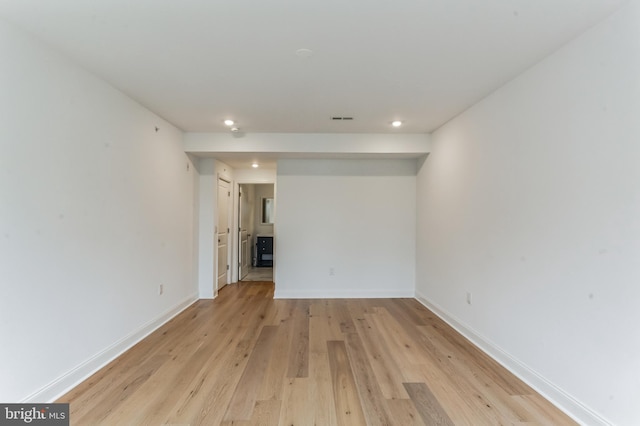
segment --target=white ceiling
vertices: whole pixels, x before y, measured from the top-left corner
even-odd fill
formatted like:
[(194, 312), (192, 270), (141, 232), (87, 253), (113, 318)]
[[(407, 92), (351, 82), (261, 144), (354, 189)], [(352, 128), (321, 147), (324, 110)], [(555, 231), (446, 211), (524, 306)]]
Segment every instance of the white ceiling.
[[(243, 132), (351, 133), (430, 132), (615, 10), (624, 1), (620, 0), (237, 0), (0, 0), (0, 15), (33, 34), (183, 130), (191, 132), (226, 132), (222, 119), (235, 118)], [(300, 58), (294, 53), (304, 47), (314, 52), (310, 58)], [(330, 122), (332, 115), (354, 116), (354, 121)], [(391, 129), (389, 123), (396, 118), (406, 122), (401, 129)]]

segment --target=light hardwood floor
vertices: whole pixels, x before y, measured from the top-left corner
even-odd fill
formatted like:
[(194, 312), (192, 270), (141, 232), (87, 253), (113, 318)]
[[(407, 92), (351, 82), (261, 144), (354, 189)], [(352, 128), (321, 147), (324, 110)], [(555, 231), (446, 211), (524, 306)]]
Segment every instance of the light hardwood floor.
[(273, 283), (240, 283), (225, 287), (216, 300), (199, 301), (57, 401), (70, 403), (72, 425), (318, 425), (484, 425), (533, 424), (562, 425), (575, 423), (526, 385), (477, 349), (427, 309), (413, 299), (273, 300)]

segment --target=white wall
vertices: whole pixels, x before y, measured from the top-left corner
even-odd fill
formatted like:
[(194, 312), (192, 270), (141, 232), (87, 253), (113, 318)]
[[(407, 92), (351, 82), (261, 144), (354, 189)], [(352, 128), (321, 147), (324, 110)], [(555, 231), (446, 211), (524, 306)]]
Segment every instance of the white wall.
[(276, 169), (262, 168), (249, 168), (251, 169), (235, 168), (234, 173), (235, 180), (239, 183), (275, 183), (277, 174)]
[[(277, 214), (275, 228), (276, 298), (357, 297), (379, 297), (410, 296), (414, 295), (415, 271), (415, 161), (397, 160), (380, 161), (356, 160), (349, 161), (329, 160), (280, 160), (278, 164), (277, 193)], [(330, 275), (330, 268), (334, 269), (334, 275)]]
[[(640, 10), (636, 1), (605, 21), (444, 126), (432, 135), (432, 151), (418, 174), (417, 296), (586, 424), (640, 425), (640, 331), (640, 310), (637, 306), (640, 295), (640, 48)], [(473, 305), (466, 304), (466, 292), (473, 293)]]
[[(3, 342), (0, 352), (0, 401), (49, 401), (197, 298), (193, 272), (193, 208), (195, 177), (191, 162), (182, 150), (182, 136), (180, 131), (98, 79), (75, 66), (7, 24), (0, 22), (0, 174), (0, 334)], [(164, 295), (158, 295), (159, 285), (164, 284)]]

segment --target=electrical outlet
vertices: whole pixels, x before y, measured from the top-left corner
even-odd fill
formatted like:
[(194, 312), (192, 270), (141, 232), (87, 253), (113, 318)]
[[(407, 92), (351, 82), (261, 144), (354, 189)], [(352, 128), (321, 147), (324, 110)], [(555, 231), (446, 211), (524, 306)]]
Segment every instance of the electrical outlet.
[(164, 285), (162, 284), (159, 285), (158, 293), (159, 295), (163, 295), (164, 291)]
[(467, 304), (471, 305), (472, 303), (472, 294), (471, 292), (467, 292), (466, 294), (466, 298)]
[(335, 275), (335, 271), (334, 267), (330, 267), (329, 270), (329, 274), (330, 276), (334, 276)]

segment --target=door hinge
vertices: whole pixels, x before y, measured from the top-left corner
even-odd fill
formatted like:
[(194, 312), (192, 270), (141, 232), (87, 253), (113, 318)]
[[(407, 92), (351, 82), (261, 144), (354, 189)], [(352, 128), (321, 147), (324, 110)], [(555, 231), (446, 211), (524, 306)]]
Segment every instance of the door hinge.
[(226, 269), (229, 270), (229, 265), (228, 266), (227, 264)]
[(230, 233), (230, 229), (228, 227), (227, 229), (227, 233)]
[(229, 190), (228, 192), (228, 196), (229, 198), (231, 194)]

